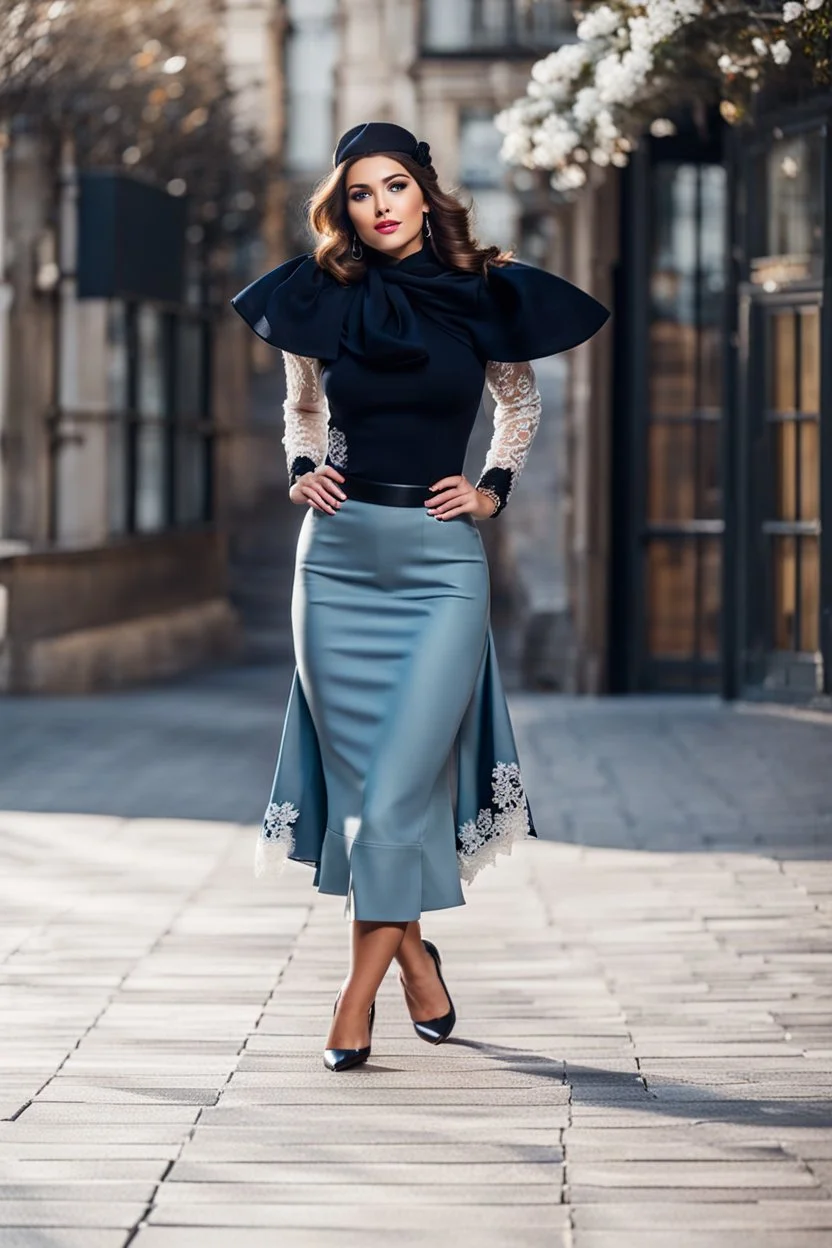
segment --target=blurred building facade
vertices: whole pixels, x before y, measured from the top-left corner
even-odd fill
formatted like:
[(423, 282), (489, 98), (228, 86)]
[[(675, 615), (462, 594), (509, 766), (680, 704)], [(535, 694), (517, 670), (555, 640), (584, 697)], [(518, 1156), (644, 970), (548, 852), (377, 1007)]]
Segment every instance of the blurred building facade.
[[(258, 493), (258, 457), (247, 419), (248, 347), (226, 299), (236, 287), (234, 242), (205, 249), (200, 228), (186, 228), (185, 200), (130, 173), (79, 169), (70, 131), (61, 144), (31, 116), (15, 116), (1, 136), (0, 171), (0, 692), (85, 691), (161, 676), (240, 650), (240, 619), (229, 598), (228, 546), (236, 521)], [(241, 5), (230, 0), (225, 10), (224, 49), (242, 135), (255, 124), (263, 160), (279, 165), (280, 26), (271, 0)]]
[[(5, 271), (9, 294), (5, 325), (7, 367), (2, 428), (2, 540), (0, 564), (4, 624), (0, 654), (0, 689), (80, 691), (173, 671), (194, 661), (228, 652), (235, 645), (236, 621), (225, 592), (224, 541), (217, 519), (223, 484), (217, 477), (216, 435), (229, 374), (217, 365), (226, 353), (215, 351), (216, 315), (206, 301), (204, 275), (193, 271), (177, 244), (168, 252), (149, 233), (156, 229), (182, 235), (180, 203), (162, 191), (154, 191), (144, 244), (137, 235), (123, 236), (120, 223), (131, 218), (137, 231), (152, 188), (119, 176), (87, 179), (75, 165), (71, 143), (65, 143), (57, 161), (50, 146), (21, 126), (4, 151)], [(153, 260), (156, 252), (185, 268), (179, 290), (173, 290)], [(144, 253), (143, 271), (127, 274), (121, 263)], [(81, 287), (102, 282), (88, 297)]]
[[(753, 123), (734, 131), (714, 115), (697, 124), (679, 116), (674, 136), (644, 139), (625, 172), (603, 178), (571, 209), (576, 217), (618, 205), (610, 223), (617, 253), (611, 265), (615, 317), (611, 387), (593, 400), (594, 448), (590, 474), (578, 483), (587, 505), (603, 513), (608, 545), (596, 579), (575, 548), (569, 585), (578, 637), (574, 688), (593, 692), (710, 691), (726, 696), (832, 706), (832, 541), (832, 468), (831, 309), (828, 293), (831, 229), (829, 94), (804, 90), (796, 98), (761, 97)], [(569, 413), (576, 446), (582, 440), (579, 403)], [(575, 280), (594, 275), (584, 261)]]

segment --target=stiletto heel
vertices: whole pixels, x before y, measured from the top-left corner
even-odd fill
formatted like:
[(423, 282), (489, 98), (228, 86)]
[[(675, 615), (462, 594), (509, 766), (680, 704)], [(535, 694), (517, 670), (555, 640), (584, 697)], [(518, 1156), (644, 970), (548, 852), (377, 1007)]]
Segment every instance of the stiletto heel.
[(456, 1022), (456, 1015), (452, 1000), (441, 972), (441, 958), (438, 950), (432, 942), (423, 938), (423, 945), (434, 961), (439, 979), (448, 998), (450, 1009), (444, 1016), (424, 1022), (413, 1021), (413, 1025), (416, 1032), (421, 1038), (433, 1044), (439, 1044), (448, 1038)]
[[(371, 1049), (372, 1034), (375, 1016), (375, 1000), (370, 1007), (368, 1016), (369, 1022), (370, 1043), (366, 1046), (355, 1049), (325, 1049), (323, 1057), (324, 1065), (331, 1071), (342, 1071), (356, 1066), (366, 1061), (370, 1055)], [(341, 992), (339, 991), (335, 1003), (333, 1014), (337, 1011), (338, 1004), (340, 1000)]]

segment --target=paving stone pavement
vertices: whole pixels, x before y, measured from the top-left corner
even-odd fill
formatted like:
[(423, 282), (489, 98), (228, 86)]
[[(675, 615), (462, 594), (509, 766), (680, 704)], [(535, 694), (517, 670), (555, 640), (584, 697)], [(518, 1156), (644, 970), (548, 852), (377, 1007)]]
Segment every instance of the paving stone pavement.
[(0, 701), (0, 1248), (333, 1248), (451, 1241), (460, 1248), (830, 1248), (832, 1227), (832, 721), (687, 699), (602, 701), (515, 694), (511, 706), (540, 841), (522, 846), (470, 886), (466, 908), (427, 916), (425, 927), (441, 948), (460, 1020), (451, 1042), (434, 1049), (415, 1038), (392, 973), (380, 992), (372, 1058), (364, 1068), (339, 1076), (323, 1070), (320, 1051), (344, 964), (346, 929), (340, 900), (314, 894), (309, 869), (294, 865), (271, 884), (252, 878), (254, 826), (269, 783), (289, 673), (243, 669), (213, 673), (170, 686), (96, 698)]

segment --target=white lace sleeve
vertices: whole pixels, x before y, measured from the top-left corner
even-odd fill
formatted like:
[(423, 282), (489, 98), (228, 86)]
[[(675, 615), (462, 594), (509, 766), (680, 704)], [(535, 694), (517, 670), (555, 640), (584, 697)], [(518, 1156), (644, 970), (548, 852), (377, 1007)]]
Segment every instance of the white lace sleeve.
[(533, 368), (529, 362), (513, 363), (489, 361), (486, 367), (486, 383), (495, 403), (493, 436), (477, 486), (495, 501), (494, 517), (503, 510), (521, 472), (540, 421), (542, 404)]
[(293, 354), (283, 351), (287, 396), (283, 407), (284, 419), (283, 443), (291, 483), (304, 473), (315, 469), (324, 461), (327, 450), (327, 428), (329, 413), (321, 377), (321, 363), (318, 359)]

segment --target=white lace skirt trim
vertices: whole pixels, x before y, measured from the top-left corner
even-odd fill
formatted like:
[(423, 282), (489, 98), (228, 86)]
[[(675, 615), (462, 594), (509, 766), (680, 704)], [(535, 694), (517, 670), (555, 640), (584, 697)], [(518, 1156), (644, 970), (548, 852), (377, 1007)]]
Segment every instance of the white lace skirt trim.
[(294, 849), (294, 835), (292, 826), (299, 815), (299, 810), (290, 802), (272, 803), (267, 808), (262, 827), (256, 841), (254, 872), (257, 877), (274, 877), (282, 872), (289, 857)]
[[(469, 884), (485, 866), (493, 864), (500, 854), (508, 854), (517, 841), (529, 837), (531, 832), (524, 790), (518, 762), (498, 762), (492, 771), (492, 799), (490, 805), (479, 810), (476, 820), (469, 820), (460, 827), (458, 841), (458, 861), (461, 879)], [(281, 874), (295, 847), (293, 825), (301, 813), (292, 802), (269, 804), (256, 842), (254, 872), (257, 877), (273, 877)]]
[(458, 860), (461, 879), (469, 884), (484, 866), (493, 864), (499, 854), (510, 853), (515, 842), (530, 836), (531, 831), (528, 817), (526, 800), (518, 763), (498, 762), (492, 773), (492, 801), (490, 806), (479, 810), (476, 820), (469, 820), (460, 827)]

